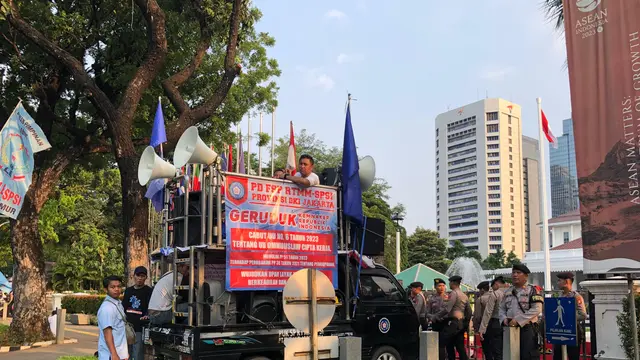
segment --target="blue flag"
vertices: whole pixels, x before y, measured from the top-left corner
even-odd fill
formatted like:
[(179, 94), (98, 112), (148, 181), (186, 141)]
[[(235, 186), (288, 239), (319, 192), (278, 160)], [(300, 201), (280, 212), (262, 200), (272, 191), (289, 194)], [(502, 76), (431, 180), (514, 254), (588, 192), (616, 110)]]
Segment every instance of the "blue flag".
[(151, 138), (150, 145), (154, 148), (167, 141), (165, 126), (163, 117), (162, 106), (159, 100), (158, 103), (153, 125)]
[[(165, 179), (156, 179), (149, 182), (145, 196), (146, 198), (150, 199), (154, 208), (157, 212), (161, 212), (164, 207), (164, 191)], [(159, 99), (154, 120), (150, 144), (154, 148), (167, 141), (162, 109), (161, 103)], [(163, 157), (162, 150), (160, 156)]]
[(351, 122), (350, 109), (350, 104), (347, 108), (343, 147), (342, 168), (343, 198), (343, 202), (344, 214), (352, 218), (355, 223), (360, 225), (364, 224), (363, 223), (362, 192), (359, 174), (359, 163), (355, 141)]

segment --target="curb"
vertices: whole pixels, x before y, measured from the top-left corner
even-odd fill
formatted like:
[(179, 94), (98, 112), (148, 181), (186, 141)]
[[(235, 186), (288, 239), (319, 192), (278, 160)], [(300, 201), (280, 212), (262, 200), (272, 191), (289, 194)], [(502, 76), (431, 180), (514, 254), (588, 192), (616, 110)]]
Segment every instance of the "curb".
[[(30, 349), (35, 348), (47, 347), (56, 344), (55, 339), (50, 341), (38, 342), (31, 345), (23, 346), (8, 346), (0, 347), (0, 353), (5, 353)], [(63, 344), (68, 344), (77, 343), (79, 340), (72, 338), (70, 339), (65, 339)]]

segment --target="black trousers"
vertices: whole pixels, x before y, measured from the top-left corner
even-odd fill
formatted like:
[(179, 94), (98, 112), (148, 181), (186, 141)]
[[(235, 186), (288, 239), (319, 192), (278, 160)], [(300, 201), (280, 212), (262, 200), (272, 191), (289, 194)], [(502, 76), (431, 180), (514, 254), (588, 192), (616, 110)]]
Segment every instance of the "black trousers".
[(530, 324), (528, 324), (521, 328), (520, 329), (520, 360), (539, 360), (540, 356), (538, 344), (538, 336), (535, 331), (533, 326)]
[[(567, 346), (567, 351), (568, 359), (571, 360), (579, 360), (580, 358), (580, 345), (576, 346)], [(554, 345), (553, 348), (553, 360), (562, 360), (562, 346), (560, 345)]]
[(462, 320), (456, 319), (451, 319), (445, 323), (444, 328), (439, 333), (439, 360), (456, 360), (456, 349), (460, 360), (469, 360), (464, 346), (464, 337), (465, 329)]
[(503, 330), (498, 319), (492, 318), (489, 322), (481, 344), (483, 353), (486, 360), (502, 360), (503, 344)]

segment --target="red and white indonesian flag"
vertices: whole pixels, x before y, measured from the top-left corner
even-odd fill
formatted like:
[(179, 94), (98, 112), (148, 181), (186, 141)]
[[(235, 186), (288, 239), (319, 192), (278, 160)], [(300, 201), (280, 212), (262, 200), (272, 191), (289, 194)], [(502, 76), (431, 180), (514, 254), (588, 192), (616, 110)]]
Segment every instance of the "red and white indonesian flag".
[(295, 144), (293, 123), (291, 120), (290, 125), (290, 142), (288, 152), (288, 156), (287, 160), (286, 169), (287, 173), (289, 173), (295, 175), (296, 171), (296, 162), (297, 164), (296, 157)]
[(549, 142), (554, 148), (558, 148), (557, 139), (553, 134), (550, 129), (548, 121), (545, 115), (544, 111), (540, 110), (541, 112), (541, 118), (542, 124), (541, 124), (543, 132)]

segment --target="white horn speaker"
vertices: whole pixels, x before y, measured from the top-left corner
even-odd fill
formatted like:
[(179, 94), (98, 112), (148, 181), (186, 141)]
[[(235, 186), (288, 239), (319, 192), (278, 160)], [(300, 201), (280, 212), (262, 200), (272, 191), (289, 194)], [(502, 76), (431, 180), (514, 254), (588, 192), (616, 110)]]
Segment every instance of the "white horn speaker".
[(171, 178), (175, 177), (177, 171), (174, 165), (164, 160), (158, 156), (152, 146), (148, 146), (144, 151), (140, 159), (138, 170), (138, 175), (139, 183), (143, 186), (147, 184), (151, 180), (162, 178)]
[(366, 156), (359, 161), (359, 175), (361, 187), (362, 191), (364, 191), (371, 187), (375, 179), (375, 164), (374, 159), (370, 156)]
[(180, 138), (175, 148), (173, 160), (176, 167), (180, 168), (188, 163), (192, 163), (210, 165), (216, 161), (218, 154), (206, 145), (199, 136), (197, 127), (193, 126), (185, 131)]

